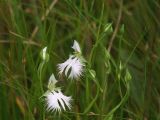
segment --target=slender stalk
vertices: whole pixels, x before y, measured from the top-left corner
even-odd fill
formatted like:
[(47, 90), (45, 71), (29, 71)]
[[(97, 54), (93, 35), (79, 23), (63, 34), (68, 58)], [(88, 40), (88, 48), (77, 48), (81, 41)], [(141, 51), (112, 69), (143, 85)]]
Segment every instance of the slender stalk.
[[(79, 105), (79, 101), (77, 101), (81, 98), (79, 98), (80, 94), (80, 84), (78, 79), (76, 82), (76, 113), (79, 113), (79, 108), (80, 110)], [(76, 120), (81, 120), (81, 119), (79, 115), (80, 114), (76, 114)]]
[(114, 112), (126, 101), (129, 95), (130, 88), (129, 83), (126, 83), (126, 86), (127, 90), (125, 95), (121, 100), (118, 105), (115, 106), (107, 115), (104, 120), (108, 120), (109, 118), (113, 116)]
[(89, 91), (90, 87), (89, 86), (89, 80), (90, 79), (86, 78), (86, 104), (90, 103), (89, 102), (89, 93), (90, 95)]
[(121, 0), (120, 5), (118, 17), (115, 29), (111, 38), (109, 41), (108, 51), (110, 52), (115, 38), (118, 31), (121, 19), (122, 15), (123, 1), (124, 0)]
[[(42, 61), (42, 63), (40, 63), (38, 70), (38, 74), (40, 85), (41, 94), (45, 93), (44, 92), (43, 86), (42, 75), (45, 62), (46, 61)], [(43, 106), (43, 110), (42, 117), (43, 115), (43, 120), (45, 120), (45, 111)]]

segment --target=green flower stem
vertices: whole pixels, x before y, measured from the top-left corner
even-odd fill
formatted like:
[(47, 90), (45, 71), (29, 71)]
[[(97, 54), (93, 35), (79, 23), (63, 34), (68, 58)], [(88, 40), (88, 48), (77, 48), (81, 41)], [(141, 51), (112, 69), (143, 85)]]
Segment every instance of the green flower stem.
[[(38, 75), (40, 83), (40, 88), (42, 95), (44, 92), (42, 79), (42, 74), (45, 63), (45, 61), (44, 61), (40, 63), (38, 70)], [(45, 110), (43, 110), (43, 115), (42, 113), (43, 119), (44, 120), (45, 120)], [(44, 108), (43, 107), (43, 109), (44, 109)]]
[(107, 115), (104, 120), (112, 120), (113, 115), (116, 110), (123, 104), (126, 102), (129, 96), (130, 87), (128, 82), (127, 84), (126, 82), (126, 86), (127, 90), (125, 95), (121, 100), (118, 105), (113, 108)]
[(89, 93), (90, 95), (89, 90), (90, 88), (89, 83), (89, 79), (88, 78), (84, 81), (86, 82), (85, 86), (86, 84), (86, 104), (90, 103), (89, 102)]
[(97, 92), (95, 97), (87, 107), (83, 113), (84, 114), (85, 114), (89, 111), (96, 101), (99, 95), (99, 88), (97, 88)]
[(118, 83), (119, 93), (122, 100), (123, 95), (122, 97), (122, 92), (120, 83), (120, 79), (119, 78)]
[(99, 95), (100, 90), (98, 86), (97, 87), (97, 92), (95, 97), (90, 103), (84, 111), (83, 114), (87, 114), (88, 110), (89, 111), (96, 101)]
[(38, 70), (38, 75), (40, 82), (40, 88), (42, 95), (44, 92), (43, 88), (42, 75), (43, 69), (45, 62), (43, 61), (44, 62), (40, 63)]
[(105, 105), (106, 101), (105, 103), (106, 97), (108, 86), (108, 82), (107, 84), (108, 78), (108, 74), (106, 78), (106, 79), (103, 84), (103, 93), (102, 97), (101, 110), (101, 114), (105, 113), (104, 112)]
[[(76, 113), (79, 113), (79, 108), (80, 110), (79, 105), (80, 107), (79, 102), (78, 100), (81, 98), (79, 98), (80, 92), (80, 84), (78, 79), (76, 82)], [(75, 114), (76, 116), (76, 120), (80, 120), (81, 119), (79, 115), (80, 114)]]

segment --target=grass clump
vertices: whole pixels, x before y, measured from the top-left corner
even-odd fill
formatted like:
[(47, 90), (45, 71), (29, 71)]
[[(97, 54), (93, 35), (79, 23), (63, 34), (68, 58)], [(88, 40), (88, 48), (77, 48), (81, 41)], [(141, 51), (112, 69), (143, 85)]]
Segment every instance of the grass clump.
[[(58, 0), (44, 0), (40, 1), (32, 0), (1, 0), (0, 3), (0, 88), (0, 119), (5, 120), (11, 119), (16, 120), (56, 119), (57, 120), (108, 120), (156, 120), (160, 119), (159, 108), (160, 104), (159, 102), (160, 96), (159, 92), (160, 86), (159, 82), (160, 54), (160, 48), (159, 44), (160, 34), (160, 22), (159, 17), (160, 5), (158, 0), (136, 0), (132, 1), (118, 0), (113, 1), (109, 0), (102, 0), (98, 1), (94, 0), (81, 1), (75, 0), (66, 0), (62, 1)], [(72, 96), (71, 109), (64, 105), (68, 102), (62, 101), (58, 103), (61, 108), (67, 108), (58, 114), (53, 111), (46, 111), (45, 99), (40, 98), (48, 88), (47, 86), (49, 77), (53, 72), (58, 80), (56, 86), (60, 87), (61, 93), (67, 96)], [(67, 65), (60, 76), (58, 72), (57, 65), (66, 61), (70, 54), (74, 55), (73, 59), (76, 61), (76, 68), (83, 68), (83, 72), (77, 76), (75, 81), (68, 77), (72, 71), (71, 67), (68, 68), (68, 72), (64, 73), (67, 69)], [(75, 39), (81, 48), (81, 54), (76, 50), (71, 48)], [(46, 47), (47, 57), (40, 51)]]

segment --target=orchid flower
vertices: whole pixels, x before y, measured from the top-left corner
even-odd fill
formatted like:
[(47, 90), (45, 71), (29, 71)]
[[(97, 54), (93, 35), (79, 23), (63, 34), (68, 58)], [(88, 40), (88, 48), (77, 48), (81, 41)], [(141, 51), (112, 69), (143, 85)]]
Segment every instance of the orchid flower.
[(75, 79), (79, 78), (82, 74), (83, 73), (85, 64), (84, 61), (83, 57), (81, 56), (81, 52), (80, 47), (77, 41), (74, 41), (74, 43), (72, 47), (74, 49), (75, 53), (73, 55), (69, 55), (71, 56), (63, 63), (58, 64), (58, 66), (59, 74), (63, 74), (64, 71), (66, 77), (67, 75), (68, 77), (68, 78), (72, 79), (76, 78)]
[(48, 88), (47, 92), (45, 92), (43, 96), (45, 97), (46, 104), (47, 106), (47, 110), (50, 111), (55, 111), (60, 113), (63, 109), (65, 112), (66, 108), (71, 109), (71, 103), (70, 105), (72, 98), (64, 95), (63, 94), (61, 91), (61, 89), (56, 87), (57, 80), (55, 79), (54, 74), (52, 74), (49, 80), (48, 84)]

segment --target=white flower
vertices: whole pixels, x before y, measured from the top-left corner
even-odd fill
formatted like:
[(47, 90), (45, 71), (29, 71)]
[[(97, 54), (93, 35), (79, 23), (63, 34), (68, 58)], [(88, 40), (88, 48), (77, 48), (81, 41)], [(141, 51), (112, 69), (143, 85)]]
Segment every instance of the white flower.
[(49, 58), (49, 54), (47, 52), (47, 47), (45, 47), (41, 50), (40, 55), (41, 57), (43, 61), (44, 61), (48, 62)]
[(52, 111), (61, 112), (63, 109), (65, 112), (66, 108), (71, 109), (71, 104), (70, 104), (72, 99), (70, 98), (72, 97), (68, 97), (64, 95), (63, 94), (60, 89), (61, 88), (56, 87), (57, 79), (56, 81), (55, 77), (53, 73), (49, 79), (48, 85), (48, 89), (43, 95), (45, 98), (46, 103), (47, 101), (47, 109), (48, 111)]
[(72, 47), (75, 51), (76, 52), (82, 53), (81, 52), (81, 50), (79, 45), (77, 41), (75, 40), (74, 39), (74, 43)]
[(58, 64), (59, 75), (60, 73), (61, 75), (64, 71), (66, 77), (67, 75), (69, 79), (70, 77), (71, 79), (80, 77), (82, 74), (83, 73), (85, 64), (84, 65), (84, 60), (81, 55), (81, 50), (79, 45), (77, 41), (75, 40), (74, 39), (74, 43), (72, 47), (73, 48), (75, 52), (74, 55), (71, 55), (68, 60), (67, 59), (64, 63)]
[(83, 68), (85, 65), (80, 58), (76, 57), (72, 55), (71, 55), (68, 60), (67, 59), (64, 63), (58, 64), (59, 75), (60, 73), (61, 75), (64, 71), (65, 75), (66, 76), (67, 76), (72, 79), (75, 78), (77, 78), (81, 76), (84, 68)]
[(47, 48), (46, 46), (44, 49), (43, 47), (42, 53), (42, 57), (44, 61), (46, 58), (46, 54)]
[(72, 97), (68, 97), (62, 94), (62, 93), (59, 89), (56, 93), (56, 91), (51, 91), (53, 92), (47, 93), (49, 94), (45, 96), (47, 97), (45, 98), (47, 102), (47, 109), (48, 111), (52, 111), (61, 112), (63, 109), (65, 112), (66, 108), (71, 109), (71, 104), (70, 103), (72, 99), (70, 98)]

